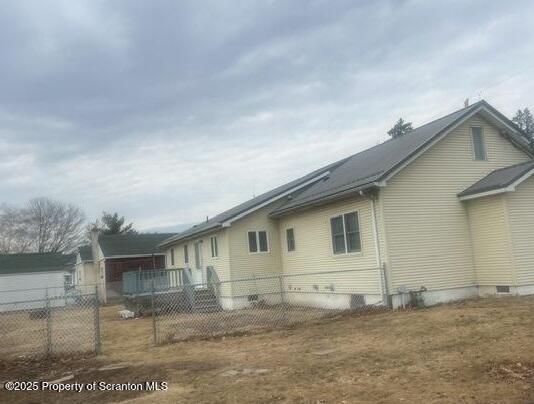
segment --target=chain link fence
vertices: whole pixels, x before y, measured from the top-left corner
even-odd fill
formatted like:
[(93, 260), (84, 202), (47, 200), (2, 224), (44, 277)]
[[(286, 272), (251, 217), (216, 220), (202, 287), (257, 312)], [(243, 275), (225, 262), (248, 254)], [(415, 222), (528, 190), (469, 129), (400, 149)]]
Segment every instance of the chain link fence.
[(322, 321), (353, 312), (370, 312), (386, 310), (382, 286), (383, 282), (381, 269), (338, 271), (290, 274), (247, 278), (220, 282), (215, 275), (208, 283), (183, 285), (165, 289), (155, 289), (145, 297), (144, 305), (150, 307), (152, 312), (154, 341), (157, 345), (199, 337), (208, 337), (247, 332), (254, 330), (269, 329), (292, 326), (301, 323)]
[(90, 293), (87, 287), (82, 291), (74, 289), (56, 288), (28, 289), (20, 290), (0, 291), (0, 357), (5, 358), (19, 356), (48, 355), (91, 352), (100, 353), (100, 334), (99, 305), (97, 289), (93, 287)]

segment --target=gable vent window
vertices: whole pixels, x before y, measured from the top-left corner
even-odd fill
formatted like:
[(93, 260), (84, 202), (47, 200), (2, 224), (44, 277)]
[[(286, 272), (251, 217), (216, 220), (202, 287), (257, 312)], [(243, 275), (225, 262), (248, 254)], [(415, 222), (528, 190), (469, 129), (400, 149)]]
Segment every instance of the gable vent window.
[(331, 218), (331, 229), (333, 250), (334, 254), (343, 254), (357, 252), (361, 252), (361, 242), (359, 224), (359, 218), (358, 213), (354, 212)]
[(474, 159), (478, 161), (483, 161), (487, 160), (487, 156), (486, 149), (482, 127), (471, 127), (471, 134), (473, 147)]
[(249, 231), (248, 236), (249, 252), (251, 253), (264, 252), (269, 252), (268, 240), (266, 231)]

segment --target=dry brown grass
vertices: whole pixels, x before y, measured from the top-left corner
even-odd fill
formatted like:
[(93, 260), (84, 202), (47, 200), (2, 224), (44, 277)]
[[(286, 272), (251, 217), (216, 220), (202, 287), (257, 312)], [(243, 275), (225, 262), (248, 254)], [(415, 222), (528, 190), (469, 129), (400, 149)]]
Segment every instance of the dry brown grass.
[[(51, 380), (68, 372), (75, 372), (77, 381), (102, 380), (116, 382), (128, 382), (148, 380), (164, 380), (169, 382), (169, 391), (149, 393), (116, 393), (46, 394), (35, 395), (0, 392), (0, 400), (4, 402), (26, 402), (33, 400), (44, 402), (80, 402), (90, 399), (102, 402), (131, 400), (148, 403), (201, 402), (351, 402), (476, 402), (483, 403), (526, 402), (534, 400), (534, 297), (477, 300), (420, 310), (347, 317), (312, 325), (242, 336), (184, 342), (158, 347), (151, 346), (151, 320), (147, 318), (132, 320), (118, 320), (117, 307), (105, 307), (102, 314), (103, 354), (100, 358), (70, 359), (47, 364), (24, 361), (0, 364), (0, 381), (21, 378)], [(129, 364), (125, 369), (98, 371), (96, 367), (117, 362)]]
[(47, 352), (47, 321), (51, 323), (50, 340), (50, 347), (53, 353), (63, 353), (84, 352), (94, 350), (94, 307), (58, 307), (51, 309), (49, 320), (45, 310), (3, 312), (0, 314), (0, 358), (5, 359), (15, 358), (22, 355), (33, 354), (37, 355)]

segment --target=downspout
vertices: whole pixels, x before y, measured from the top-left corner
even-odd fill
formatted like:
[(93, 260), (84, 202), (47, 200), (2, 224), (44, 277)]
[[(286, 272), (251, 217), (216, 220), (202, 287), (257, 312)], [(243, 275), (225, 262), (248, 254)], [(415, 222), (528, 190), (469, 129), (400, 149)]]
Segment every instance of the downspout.
[(377, 264), (377, 268), (379, 272), (381, 292), (382, 292), (382, 303), (387, 306), (389, 306), (388, 298), (389, 296), (387, 285), (386, 273), (385, 272), (385, 267), (382, 263), (380, 243), (378, 227), (378, 222), (376, 210), (376, 203), (377, 195), (372, 193), (373, 194), (366, 194), (363, 190), (359, 192), (362, 197), (367, 197), (371, 202), (372, 217), (373, 227), (373, 233), (375, 244), (375, 253)]

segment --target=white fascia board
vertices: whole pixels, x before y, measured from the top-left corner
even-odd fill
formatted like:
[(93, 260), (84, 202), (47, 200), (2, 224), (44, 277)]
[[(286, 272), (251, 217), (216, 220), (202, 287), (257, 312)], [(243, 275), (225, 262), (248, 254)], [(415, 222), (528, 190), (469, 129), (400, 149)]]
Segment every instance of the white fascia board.
[(526, 173), (521, 177), (515, 181), (509, 186), (515, 188), (523, 182), (529, 178), (533, 175), (534, 175), (534, 168)]
[(514, 192), (515, 191), (515, 187), (505, 187), (507, 188), (502, 188), (484, 192), (479, 193), (460, 197), (459, 198), (460, 201), (465, 201), (479, 198), (489, 196), (510, 192)]
[(389, 174), (383, 179), (384, 183), (393, 177), (432, 147), (457, 128), (464, 123), (473, 116), (479, 112), (483, 111), (492, 116), (491, 117), (499, 122), (509, 130), (515, 133), (515, 134), (519, 134), (516, 129), (510, 126), (500, 118), (484, 106), (482, 105), (474, 110), (456, 123), (450, 128), (438, 136), (413, 156), (403, 163)]
[(126, 255), (121, 255), (105, 256), (104, 259), (110, 259), (129, 258), (137, 258), (146, 257), (159, 256), (163, 256), (166, 254), (164, 253), (152, 253), (148, 254), (144, 254)]
[(226, 221), (222, 222), (222, 227), (230, 227), (232, 223), (248, 215), (253, 212), (262, 208), (294, 192), (323, 178), (328, 176), (331, 171), (327, 171), (313, 178), (278, 195), (258, 205), (257, 205)]
[[(26, 276), (31, 275), (37, 275), (51, 273), (66, 273), (72, 271), (71, 269), (65, 269), (67, 268), (63, 269), (43, 270), (36, 271), (26, 272), (15, 272), (0, 274), (0, 277), (18, 276), (22, 275)], [(43, 288), (33, 288), (36, 289), (45, 289)], [(30, 289), (20, 289), (23, 290), (32, 290)], [(6, 290), (2, 290), (3, 293)], [(12, 291), (17, 291), (15, 290), (9, 290)]]
[(528, 172), (515, 181), (510, 185), (506, 187), (493, 190), (479, 193), (465, 196), (459, 197), (460, 201), (464, 201), (478, 198), (488, 196), (504, 193), (515, 192), (517, 187), (518, 186), (533, 175), (534, 175), (534, 168)]
[(506, 122), (489, 110), (484, 106), (483, 106), (476, 110), (479, 111), (483, 111), (490, 115), (492, 118), (496, 120), (502, 125), (509, 131), (521, 136), (523, 136), (515, 128), (511, 126)]
[(407, 160), (396, 168), (383, 179), (384, 181), (388, 181), (406, 167), (432, 147), (440, 141), (450, 133), (456, 129), (467, 120), (482, 109), (481, 107), (473, 111), (446, 131), (441, 134), (425, 146), (414, 155)]

